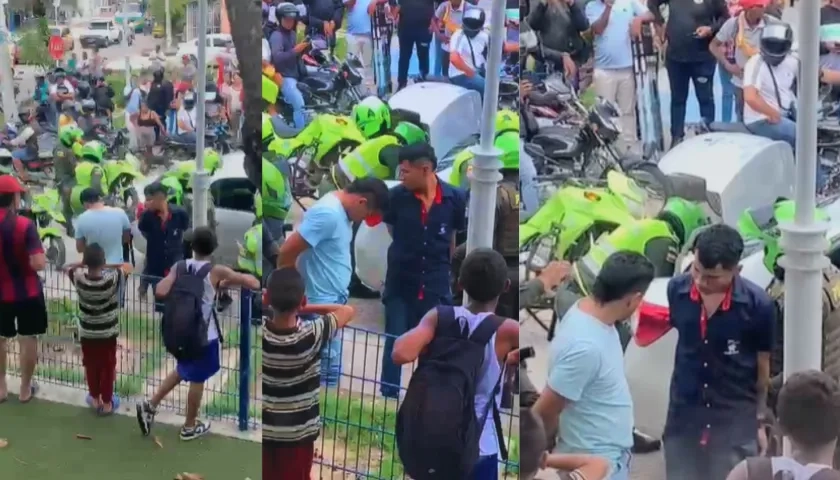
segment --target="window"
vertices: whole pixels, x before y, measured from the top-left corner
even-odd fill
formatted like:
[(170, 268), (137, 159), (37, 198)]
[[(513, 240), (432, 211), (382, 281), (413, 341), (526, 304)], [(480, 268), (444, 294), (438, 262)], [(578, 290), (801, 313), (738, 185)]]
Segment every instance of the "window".
[(111, 27), (109, 22), (91, 22), (89, 26), (90, 31), (91, 30), (107, 30)]
[(223, 178), (213, 182), (210, 187), (210, 192), (215, 207), (245, 212), (252, 212), (256, 209), (254, 203), (256, 190), (255, 186), (246, 178)]
[(220, 47), (224, 48), (229, 46), (230, 42), (225, 38), (221, 37), (212, 37), (212, 46), (215, 47)]

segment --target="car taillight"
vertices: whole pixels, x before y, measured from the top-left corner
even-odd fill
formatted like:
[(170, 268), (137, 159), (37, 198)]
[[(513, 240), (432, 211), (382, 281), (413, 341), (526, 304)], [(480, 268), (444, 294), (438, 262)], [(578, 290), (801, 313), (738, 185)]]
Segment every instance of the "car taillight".
[(631, 319), (631, 326), (636, 343), (643, 347), (650, 345), (660, 338), (670, 329), (669, 322), (669, 308), (643, 301)]

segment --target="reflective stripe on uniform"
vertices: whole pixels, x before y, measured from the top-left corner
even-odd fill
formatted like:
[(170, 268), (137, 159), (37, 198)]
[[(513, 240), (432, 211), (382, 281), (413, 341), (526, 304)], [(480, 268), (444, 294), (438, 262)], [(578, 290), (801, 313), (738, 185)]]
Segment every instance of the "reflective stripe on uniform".
[(596, 277), (600, 271), (602, 263), (610, 256), (618, 251), (613, 245), (606, 241), (602, 243), (598, 243), (592, 248), (597, 249), (598, 255), (603, 254), (603, 258), (599, 259), (594, 258), (594, 253), (597, 251), (590, 250), (579, 262), (591, 273), (593, 277)]
[(352, 169), (348, 162), (355, 161), (359, 163), (365, 172), (365, 176), (368, 177), (373, 176), (373, 171), (362, 156), (359, 151), (354, 151), (340, 159), (338, 163), (341, 170), (351, 182), (357, 178), (355, 174), (351, 171)]

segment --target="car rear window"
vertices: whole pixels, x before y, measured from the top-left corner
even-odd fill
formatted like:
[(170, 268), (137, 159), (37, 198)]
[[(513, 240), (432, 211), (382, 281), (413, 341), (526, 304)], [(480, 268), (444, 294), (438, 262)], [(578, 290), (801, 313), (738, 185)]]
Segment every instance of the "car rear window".
[(92, 22), (90, 25), (89, 29), (92, 30), (107, 30), (109, 25), (108, 22)]

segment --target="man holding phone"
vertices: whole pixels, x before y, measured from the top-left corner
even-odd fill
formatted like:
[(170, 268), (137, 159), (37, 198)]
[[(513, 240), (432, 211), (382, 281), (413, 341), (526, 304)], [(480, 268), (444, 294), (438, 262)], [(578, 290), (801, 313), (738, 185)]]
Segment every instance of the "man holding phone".
[(293, 108), (293, 118), (294, 128), (305, 128), (305, 121), (304, 110), (305, 102), (301, 92), (296, 86), (301, 73), (300, 57), (310, 45), (306, 40), (297, 44), (296, 32), (299, 13), (297, 7), (290, 3), (285, 3), (276, 7), (275, 14), (279, 23), (279, 27), (272, 31), (268, 39), (271, 52), (271, 63), (277, 73), (281, 74), (284, 80), (281, 89), (284, 100)]

